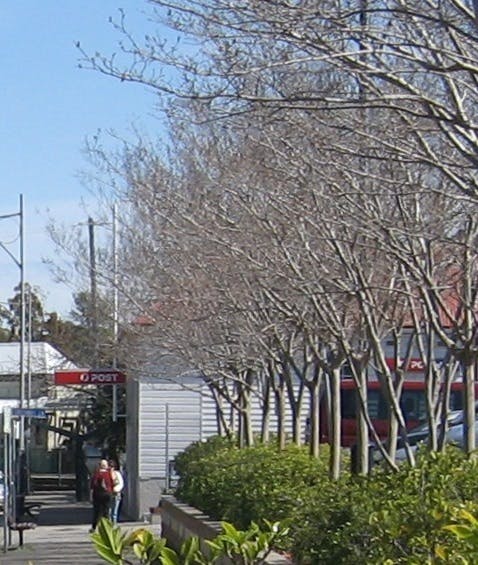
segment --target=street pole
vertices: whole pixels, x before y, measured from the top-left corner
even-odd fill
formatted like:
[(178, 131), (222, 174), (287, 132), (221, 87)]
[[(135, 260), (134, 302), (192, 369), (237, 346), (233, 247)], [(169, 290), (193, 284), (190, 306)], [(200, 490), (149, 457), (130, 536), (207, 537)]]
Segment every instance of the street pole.
[[(113, 250), (113, 332), (113, 368), (116, 369), (118, 364), (117, 359), (118, 333), (118, 264), (117, 241), (117, 209), (115, 203), (112, 210)], [(112, 397), (112, 421), (117, 423), (118, 415), (118, 411), (117, 384), (113, 384)]]
[[(20, 198), (20, 257), (19, 261), (20, 275), (21, 311), (20, 334), (20, 408), (24, 408), (25, 402), (25, 324), (25, 292), (24, 269), (24, 225), (23, 202), (23, 196), (21, 193)], [(25, 447), (24, 420), (22, 416), (20, 422), (20, 451), (24, 451)]]
[(28, 331), (27, 338), (27, 376), (26, 399), (26, 407), (30, 409), (32, 392), (31, 387), (32, 387), (31, 356), (32, 330), (32, 295), (31, 288), (32, 287), (28, 286), (28, 309), (27, 318), (28, 322), (27, 327)]
[(96, 272), (96, 256), (94, 230), (94, 220), (89, 216), (88, 220), (89, 250), (90, 287), (91, 297), (90, 295), (91, 334), (94, 341), (93, 366), (98, 368), (99, 354), (99, 342), (98, 329), (97, 306), (97, 295)]
[[(20, 193), (19, 202), (19, 212), (8, 214), (0, 215), (0, 219), (19, 217), (19, 257), (17, 258), (6, 246), (3, 242), (0, 242), (0, 247), (7, 253), (17, 266), (20, 272), (20, 337), (19, 360), (20, 388), (19, 393), (19, 403), (21, 408), (24, 408), (25, 396), (25, 365), (24, 361), (25, 357), (25, 308), (24, 285), (24, 223), (23, 200), (23, 195)], [(24, 447), (23, 426), (23, 419), (20, 429), (20, 448)]]

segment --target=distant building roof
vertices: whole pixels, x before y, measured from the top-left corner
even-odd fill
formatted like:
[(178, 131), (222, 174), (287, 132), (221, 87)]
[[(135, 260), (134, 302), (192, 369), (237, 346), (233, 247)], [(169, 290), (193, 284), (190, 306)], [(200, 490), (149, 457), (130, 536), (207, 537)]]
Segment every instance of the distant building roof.
[[(32, 342), (31, 344), (25, 343), (24, 348), (24, 368), (26, 373), (28, 370), (28, 363), (30, 363), (30, 370), (31, 374), (52, 374), (58, 369), (74, 369), (78, 367), (50, 344), (45, 342)], [(18, 375), (20, 372), (20, 342), (9, 342), (7, 343), (0, 343), (0, 375)]]
[[(0, 413), (3, 413), (5, 407), (16, 408), (20, 406), (20, 399), (6, 399), (0, 398)], [(48, 397), (43, 396), (41, 397), (29, 400), (29, 408), (47, 408)]]

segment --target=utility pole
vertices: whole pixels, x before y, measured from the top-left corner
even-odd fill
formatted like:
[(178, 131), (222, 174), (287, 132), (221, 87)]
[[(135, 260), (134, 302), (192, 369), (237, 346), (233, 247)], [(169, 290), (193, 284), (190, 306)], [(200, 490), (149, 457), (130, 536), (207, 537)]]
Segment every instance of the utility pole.
[(98, 322), (97, 315), (97, 295), (96, 272), (96, 257), (95, 248), (94, 225), (93, 219), (89, 216), (88, 221), (89, 247), (89, 259), (90, 281), (90, 312), (91, 320), (90, 322), (91, 336), (94, 341), (93, 366), (98, 368), (99, 358)]
[[(23, 202), (23, 196), (21, 193), (20, 198), (20, 210), (19, 214), (20, 222), (20, 256), (19, 260), (20, 278), (21, 310), (21, 320), (20, 325), (21, 329), (20, 334), (20, 408), (24, 408), (25, 402), (25, 327), (26, 323), (25, 292), (24, 269), (24, 225)], [(24, 419), (23, 416), (20, 420), (20, 450), (24, 452), (25, 446), (25, 433)]]
[[(116, 369), (118, 364), (117, 354), (118, 340), (118, 264), (117, 241), (117, 209), (115, 203), (112, 210), (112, 225), (113, 239), (112, 243), (113, 261), (113, 355), (112, 364), (114, 369)], [(112, 397), (112, 421), (117, 423), (118, 413), (118, 405), (117, 384), (113, 384)]]
[[(4, 409), (4, 463), (4, 469), (5, 485), (8, 489), (8, 500), (4, 501), (4, 508), (10, 508), (15, 516), (16, 493), (24, 494), (26, 485), (25, 481), (28, 470), (21, 465), (25, 455), (25, 431), (24, 416), (19, 417), (19, 455), (16, 451), (13, 432), (10, 419), (10, 413), (6, 418), (5, 414), (11, 410)], [(19, 196), (19, 211), (11, 214), (0, 215), (0, 219), (19, 217), (19, 254), (17, 258), (4, 243), (0, 241), (0, 248), (6, 252), (20, 270), (20, 337), (19, 360), (19, 408), (25, 408), (25, 297), (24, 268), (25, 264), (24, 255), (24, 225), (23, 194)], [(6, 543), (4, 539), (4, 552), (6, 549)], [(4, 528), (4, 536), (8, 528)]]

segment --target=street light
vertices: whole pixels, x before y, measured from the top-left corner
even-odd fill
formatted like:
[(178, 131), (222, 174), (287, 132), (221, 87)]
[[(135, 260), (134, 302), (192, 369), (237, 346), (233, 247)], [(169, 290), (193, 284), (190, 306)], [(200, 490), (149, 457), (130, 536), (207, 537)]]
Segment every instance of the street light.
[[(6, 247), (4, 243), (0, 241), (0, 246), (10, 257), (20, 270), (20, 297), (21, 295), (20, 306), (21, 310), (20, 317), (20, 347), (19, 358), (20, 380), (20, 389), (19, 400), (20, 408), (24, 408), (25, 400), (25, 357), (24, 353), (25, 347), (25, 311), (24, 282), (24, 225), (23, 202), (23, 195), (20, 193), (19, 202), (19, 212), (8, 214), (0, 215), (0, 219), (5, 219), (19, 217), (20, 224), (19, 227), (19, 256), (18, 258)], [(23, 416), (20, 420), (20, 450), (24, 452), (25, 446), (24, 421)]]
[[(96, 303), (96, 266), (94, 236), (94, 226), (106, 226), (111, 225), (112, 229), (113, 280), (113, 351), (112, 368), (117, 370), (118, 364), (118, 355), (117, 351), (118, 345), (119, 317), (118, 307), (119, 303), (118, 288), (118, 232), (117, 206), (115, 202), (112, 207), (112, 219), (111, 224), (108, 222), (97, 223), (91, 218), (88, 219), (90, 262), (91, 293), (93, 306), (92, 310), (95, 345), (94, 366), (97, 367), (99, 348)], [(118, 417), (118, 399), (117, 384), (112, 384), (112, 421), (117, 423)]]
[[(16, 463), (16, 455), (14, 447), (14, 440), (11, 425), (11, 409), (3, 408), (3, 445), (4, 459), (3, 465), (4, 475), (4, 482), (8, 498), (4, 498), (4, 519), (3, 524), (4, 544), (4, 552), (7, 552), (8, 528), (6, 516), (10, 511), (15, 519), (16, 512), (16, 501), (17, 485), (14, 479)], [(0, 219), (19, 217), (19, 255), (18, 259), (0, 240), (0, 246), (20, 269), (20, 287), (21, 299), (20, 306), (21, 310), (20, 319), (20, 349), (19, 354), (20, 388), (19, 400), (20, 408), (24, 408), (25, 396), (25, 365), (24, 360), (25, 338), (25, 308), (24, 285), (24, 232), (23, 195), (20, 193), (19, 204), (19, 211), (15, 213), (0, 215)], [(24, 418), (20, 417), (20, 452), (24, 454), (25, 446)]]

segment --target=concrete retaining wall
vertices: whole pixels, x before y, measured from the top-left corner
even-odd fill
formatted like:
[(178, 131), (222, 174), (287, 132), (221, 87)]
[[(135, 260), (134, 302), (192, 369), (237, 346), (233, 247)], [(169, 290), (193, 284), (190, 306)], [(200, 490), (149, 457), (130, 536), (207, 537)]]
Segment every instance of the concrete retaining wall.
[[(201, 540), (212, 539), (218, 535), (221, 530), (220, 522), (214, 521), (197, 509), (177, 501), (173, 496), (169, 496), (163, 495), (160, 500), (160, 512), (162, 528), (162, 536), (167, 539), (172, 548), (178, 550), (183, 542), (191, 536), (198, 536)], [(266, 563), (272, 565), (292, 565), (292, 562), (286, 558), (277, 554), (272, 554), (267, 558)], [(219, 565), (229, 565), (230, 561), (223, 560)], [(208, 546), (202, 544), (203, 549)]]

